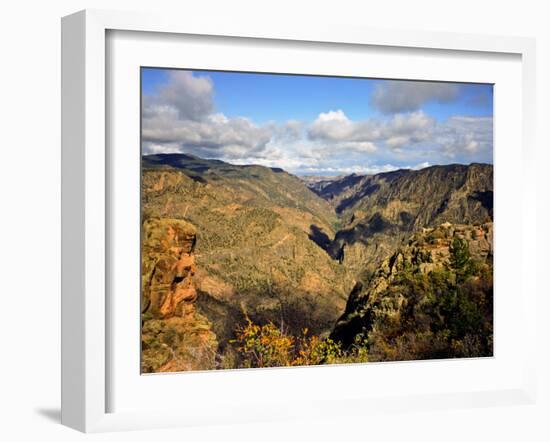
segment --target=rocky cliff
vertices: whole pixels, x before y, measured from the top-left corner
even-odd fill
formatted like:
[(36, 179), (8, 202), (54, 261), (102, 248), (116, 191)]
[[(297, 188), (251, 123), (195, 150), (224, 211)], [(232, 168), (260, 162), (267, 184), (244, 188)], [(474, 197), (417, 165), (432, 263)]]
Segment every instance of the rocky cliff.
[(184, 220), (151, 218), (144, 222), (142, 232), (142, 373), (209, 369), (214, 368), (217, 345), (216, 335), (212, 332), (210, 322), (196, 310), (197, 292), (194, 277), (196, 271), (194, 250), (196, 241), (196, 231), (194, 226)]
[(328, 250), (331, 255), (343, 262), (355, 275), (366, 266), (373, 269), (404, 240), (413, 232), (425, 227), (433, 227), (445, 222), (464, 224), (478, 224), (493, 220), (493, 165), (480, 164), (462, 165), (434, 166), (419, 170), (401, 170), (369, 176), (350, 175), (335, 181), (321, 190), (319, 194), (333, 205), (340, 215), (342, 228), (338, 231)]
[(469, 356), (488, 356), (492, 354), (492, 284), (493, 226), (492, 222), (476, 225), (456, 225), (446, 222), (434, 228), (425, 228), (413, 235), (373, 272), (366, 272), (351, 292), (344, 313), (337, 323), (330, 337), (348, 347), (360, 336), (368, 342), (370, 360), (395, 360)]

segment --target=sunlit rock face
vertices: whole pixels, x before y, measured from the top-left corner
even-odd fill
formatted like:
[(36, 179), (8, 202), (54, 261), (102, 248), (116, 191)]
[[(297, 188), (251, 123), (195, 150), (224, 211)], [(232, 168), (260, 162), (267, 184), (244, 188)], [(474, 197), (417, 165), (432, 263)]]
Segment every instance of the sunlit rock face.
[(145, 220), (143, 225), (142, 236), (142, 372), (161, 372), (209, 369), (214, 368), (217, 345), (216, 335), (211, 331), (210, 322), (196, 311), (197, 292), (194, 279), (196, 269), (194, 251), (196, 239), (196, 228), (186, 221), (174, 219), (153, 219)]

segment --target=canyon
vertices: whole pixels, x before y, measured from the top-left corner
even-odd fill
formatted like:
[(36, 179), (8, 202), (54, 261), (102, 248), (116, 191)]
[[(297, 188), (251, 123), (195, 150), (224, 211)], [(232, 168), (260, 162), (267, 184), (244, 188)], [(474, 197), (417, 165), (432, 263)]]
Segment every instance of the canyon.
[[(232, 346), (237, 328), (247, 323), (275, 325), (281, 333), (299, 337), (304, 331), (349, 349), (359, 335), (368, 342), (371, 360), (415, 359), (430, 357), (431, 352), (417, 350), (423, 345), (437, 347), (442, 358), (470, 354), (482, 356), (492, 353), (492, 303), (492, 287), (489, 276), (492, 271), (493, 167), (485, 164), (434, 166), (418, 170), (405, 169), (373, 175), (352, 175), (336, 177), (297, 177), (283, 170), (255, 165), (236, 165), (179, 153), (143, 156), (142, 162), (142, 373), (233, 368), (240, 357)], [(482, 328), (450, 333), (441, 320), (447, 307), (431, 302), (430, 320), (407, 313), (405, 305), (412, 305), (402, 281), (433, 286), (435, 276), (446, 279), (445, 293), (459, 295), (469, 288), (483, 298)], [(468, 281), (455, 282), (463, 270), (450, 265), (458, 246), (468, 251)], [(423, 336), (393, 325), (392, 331), (401, 330), (398, 337), (391, 336), (387, 321), (419, 321)], [(389, 330), (383, 337), (374, 332), (381, 329)], [(426, 288), (425, 297), (437, 296)]]

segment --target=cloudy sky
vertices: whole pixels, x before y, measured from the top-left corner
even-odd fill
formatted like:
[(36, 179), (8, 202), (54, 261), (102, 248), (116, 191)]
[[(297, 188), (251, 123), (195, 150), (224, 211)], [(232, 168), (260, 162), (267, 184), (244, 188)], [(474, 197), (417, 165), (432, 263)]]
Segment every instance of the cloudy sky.
[(281, 168), (299, 175), (337, 175), (353, 173), (368, 174), (400, 168), (419, 168), (437, 164), (483, 162), (492, 164), (493, 136), (493, 91), (491, 85), (282, 75), (215, 72), (142, 68), (142, 154), (184, 152), (207, 158), (216, 158), (236, 164), (257, 164)]

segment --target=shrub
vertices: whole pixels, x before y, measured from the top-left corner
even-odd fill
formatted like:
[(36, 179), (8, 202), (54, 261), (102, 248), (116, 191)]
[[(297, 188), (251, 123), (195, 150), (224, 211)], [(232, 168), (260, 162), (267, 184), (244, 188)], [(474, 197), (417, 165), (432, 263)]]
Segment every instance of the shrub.
[(291, 366), (293, 358), (292, 354), (295, 343), (294, 337), (285, 334), (271, 322), (262, 326), (256, 325), (247, 317), (247, 324), (242, 327), (238, 327), (236, 331), (236, 338), (229, 342), (236, 344), (236, 350), (241, 356), (241, 365), (245, 368), (259, 367)]
[(301, 336), (295, 337), (287, 333), (270, 322), (264, 325), (256, 325), (247, 317), (247, 324), (236, 329), (235, 338), (229, 342), (235, 346), (234, 350), (239, 357), (239, 361), (235, 363), (236, 367), (251, 368), (290, 366), (300, 366), (345, 363), (368, 362), (367, 341), (362, 337), (356, 337), (356, 341), (348, 350), (344, 350), (340, 344), (328, 338), (324, 340), (318, 336), (308, 334), (308, 329), (304, 329)]

